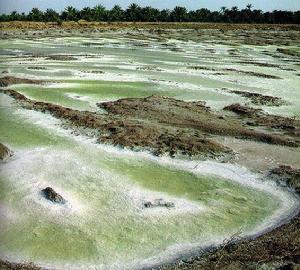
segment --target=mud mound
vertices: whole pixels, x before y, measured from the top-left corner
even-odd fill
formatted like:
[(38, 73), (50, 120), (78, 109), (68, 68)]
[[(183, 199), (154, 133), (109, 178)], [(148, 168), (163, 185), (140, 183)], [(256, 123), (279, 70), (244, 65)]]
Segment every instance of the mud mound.
[(137, 148), (141, 147), (148, 150), (153, 150), (154, 155), (161, 155), (165, 153), (169, 153), (172, 156), (179, 154), (192, 156), (202, 154), (208, 157), (214, 158), (222, 153), (230, 154), (231, 153), (229, 149), (207, 138), (192, 130), (177, 129), (159, 125), (149, 122), (126, 120), (119, 120), (113, 121), (101, 126), (102, 131), (98, 141), (103, 141), (118, 145), (120, 145), (131, 148)]
[(0, 144), (0, 160), (2, 160), (2, 161), (7, 159), (8, 158), (13, 155), (13, 152), (7, 147), (1, 143)]
[(27, 98), (23, 95), (13, 90), (3, 90), (1, 91), (17, 99), (24, 108), (31, 109), (43, 112), (47, 112), (60, 119), (66, 120), (68, 125), (93, 129), (97, 135), (100, 142), (105, 142), (133, 149), (137, 149), (142, 148), (151, 151), (157, 155), (167, 153), (173, 156), (176, 154), (191, 155), (203, 155), (211, 158), (231, 156), (232, 152), (226, 147), (213, 140), (213, 135), (231, 136), (263, 142), (272, 144), (276, 144), (292, 146), (298, 146), (298, 144), (290, 139), (280, 135), (275, 135), (252, 130), (245, 128), (242, 123), (231, 117), (225, 117), (212, 111), (201, 102), (186, 102), (170, 98), (158, 96), (153, 96), (146, 98), (132, 98), (122, 99), (117, 101), (98, 104), (98, 106), (107, 110), (108, 114), (103, 114), (86, 111), (80, 111), (45, 102), (34, 101)]
[(13, 84), (40, 84), (44, 81), (30, 79), (20, 78), (15, 77), (11, 76), (6, 76), (1, 78), (0, 79), (0, 87), (6, 87)]
[(225, 110), (231, 111), (237, 114), (241, 115), (245, 115), (250, 117), (250, 116), (259, 114), (263, 111), (261, 109), (257, 109), (246, 106), (240, 105), (242, 104), (234, 103), (236, 104), (232, 104), (223, 108)]
[(276, 180), (281, 182), (283, 181), (290, 187), (294, 188), (297, 193), (300, 194), (300, 169), (295, 169), (290, 166), (284, 165), (280, 165), (280, 166), (275, 168), (270, 171), (270, 175), (276, 179)]
[(288, 103), (280, 98), (272, 96), (259, 94), (259, 93), (248, 92), (236, 90), (230, 90), (230, 92), (247, 98), (251, 100), (252, 103), (256, 105), (275, 106), (280, 106), (285, 105)]
[(274, 144), (278, 144), (292, 146), (297, 146), (298, 144), (282, 137), (277, 135), (269, 134), (258, 131), (251, 130), (244, 127), (241, 122), (231, 117), (224, 118), (222, 115), (212, 111), (201, 102), (186, 102), (166, 97), (153, 96), (142, 99), (132, 98), (121, 99), (117, 101), (98, 104), (98, 106), (108, 111), (109, 114), (115, 114), (128, 117), (147, 120), (147, 122), (155, 122), (160, 125), (184, 129), (197, 130), (205, 136), (210, 135), (232, 136)]
[(261, 126), (280, 131), (292, 137), (296, 138), (298, 144), (300, 137), (300, 121), (296, 119), (275, 115), (268, 114), (263, 111), (264, 110), (252, 108), (244, 105), (236, 104), (231, 105), (227, 106), (223, 109), (226, 110), (231, 111), (237, 114), (244, 120), (248, 123), (255, 126)]

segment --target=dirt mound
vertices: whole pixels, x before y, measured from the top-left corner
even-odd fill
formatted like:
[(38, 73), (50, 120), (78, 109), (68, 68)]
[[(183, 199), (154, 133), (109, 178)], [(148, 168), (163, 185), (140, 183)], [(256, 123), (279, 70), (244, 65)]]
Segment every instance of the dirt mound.
[(228, 106), (223, 109), (226, 110), (231, 111), (239, 115), (245, 121), (253, 126), (260, 126), (267, 127), (274, 130), (283, 132), (283, 134), (288, 135), (296, 139), (295, 143), (299, 145), (300, 135), (300, 121), (296, 119), (275, 115), (268, 114), (263, 111), (264, 110), (252, 108), (248, 106), (237, 104), (233, 104)]
[(19, 78), (11, 76), (6, 76), (1, 78), (0, 79), (0, 87), (6, 87), (13, 84), (40, 84), (44, 81), (29, 79), (23, 78)]
[(110, 121), (106, 124), (100, 126), (102, 132), (101, 133), (99, 139), (100, 142), (106, 142), (131, 148), (143, 148), (151, 151), (156, 155), (161, 155), (165, 153), (169, 153), (172, 156), (179, 154), (192, 156), (200, 154), (213, 158), (220, 155), (222, 153), (231, 154), (229, 149), (210, 139), (208, 139), (193, 130), (187, 130), (175, 128), (171, 128), (163, 125), (159, 125), (154, 123), (141, 121), (131, 120), (127, 120), (122, 120)]
[(50, 187), (48, 187), (44, 189), (43, 188), (42, 192), (46, 198), (47, 199), (51, 201), (51, 202), (63, 204), (66, 202), (64, 198), (61, 195), (54, 191), (54, 189)]
[(1, 161), (5, 160), (13, 155), (13, 152), (7, 147), (1, 143), (0, 144), (0, 160), (3, 160)]
[(24, 108), (47, 112), (60, 119), (67, 120), (68, 125), (93, 129), (97, 135), (100, 142), (105, 142), (133, 149), (137, 149), (142, 148), (151, 151), (157, 155), (167, 153), (173, 156), (176, 154), (191, 155), (201, 155), (212, 158), (220, 157), (224, 158), (224, 155), (228, 157), (232, 155), (230, 149), (216, 142), (213, 138), (214, 135), (223, 136), (231, 136), (263, 142), (272, 144), (276, 144), (292, 146), (298, 146), (298, 144), (290, 139), (284, 136), (265, 133), (248, 129), (233, 117), (224, 117), (217, 113), (213, 112), (201, 102), (186, 102), (170, 98), (158, 96), (153, 96), (145, 98), (132, 98), (122, 99), (117, 101), (98, 104), (98, 106), (107, 110), (107, 114), (76, 110), (45, 102), (34, 101), (27, 98), (23, 95), (13, 90), (1, 90), (5, 93), (20, 101)]
[(270, 175), (280, 182), (284, 181), (288, 186), (294, 188), (297, 193), (300, 194), (300, 169), (295, 169), (290, 166), (284, 165), (280, 165), (280, 166), (275, 168), (270, 171)]
[(256, 105), (275, 106), (280, 106), (285, 105), (288, 103), (280, 98), (272, 96), (259, 94), (259, 93), (248, 92), (236, 90), (230, 90), (230, 92), (247, 98), (251, 100), (252, 103)]
[[(245, 128), (240, 121), (238, 121), (232, 117), (223, 117), (223, 115), (213, 112), (201, 102), (186, 102), (166, 97), (152, 96), (145, 98), (131, 98), (121, 99), (117, 101), (101, 103), (97, 105), (106, 110), (111, 114), (129, 117), (137, 119), (142, 119), (148, 122), (154, 122), (161, 125), (183, 129), (195, 130), (204, 136), (211, 135), (231, 136), (258, 141), (274, 144), (278, 144), (292, 146), (297, 146), (298, 144), (290, 140), (277, 135), (270, 134), (252, 130)], [(248, 108), (254, 113), (257, 110)]]
[(246, 106), (236, 103), (234, 104), (232, 104), (223, 108), (225, 110), (231, 111), (237, 114), (242, 115), (249, 116), (256, 115), (262, 113), (262, 111), (261, 109), (257, 109)]
[(209, 157), (221, 156), (232, 153), (229, 149), (210, 139), (208, 139), (193, 130), (187, 130), (166, 126), (151, 122), (147, 122), (137, 119), (123, 117), (113, 114), (100, 114), (91, 112), (74, 110), (69, 108), (62, 107), (62, 106), (44, 102), (32, 101), (16, 91), (12, 90), (1, 90), (5, 93), (22, 102), (24, 108), (47, 112), (60, 119), (66, 120), (72, 125), (93, 129), (99, 134), (99, 142), (104, 142), (129, 148), (136, 149), (141, 147), (151, 151), (157, 155), (168, 153), (172, 156), (177, 153), (185, 155), (195, 155), (202, 154)]

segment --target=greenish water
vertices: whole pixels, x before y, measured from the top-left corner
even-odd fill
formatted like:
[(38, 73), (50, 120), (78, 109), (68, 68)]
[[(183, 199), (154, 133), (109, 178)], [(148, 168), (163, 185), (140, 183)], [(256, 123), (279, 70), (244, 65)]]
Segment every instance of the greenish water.
[[(187, 250), (188, 244), (202, 246), (219, 243), (237, 232), (244, 234), (254, 233), (275, 223), (278, 219), (293, 210), (297, 204), (296, 198), (267, 182), (262, 182), (245, 169), (226, 164), (199, 162), (165, 158), (155, 158), (146, 153), (135, 153), (110, 146), (96, 145), (92, 139), (73, 135), (70, 130), (63, 129), (60, 122), (49, 115), (21, 109), (9, 97), (0, 94), (0, 141), (14, 150), (15, 156), (1, 164), (0, 201), (0, 248), (2, 257), (35, 262), (52, 268), (74, 269), (74, 265), (87, 269), (87, 265), (101, 269), (124, 267), (130, 269), (135, 265), (148, 264), (160, 257), (161, 262)], [(208, 57), (203, 44), (179, 43), (175, 45), (184, 47), (184, 52), (172, 52), (149, 40), (150, 48), (136, 48), (127, 40), (107, 38), (99, 39), (101, 46), (82, 46), (91, 39), (69, 38), (0, 41), (2, 63), (0, 70), (8, 70), (11, 75), (43, 79), (51, 83), (42, 86), (20, 85), (9, 86), (32, 98), (82, 110), (97, 110), (96, 102), (129, 97), (142, 97), (157, 94), (188, 100), (205, 100), (216, 109), (233, 102), (246, 102), (243, 98), (223, 93), (220, 88), (225, 87), (269, 93), (279, 93), (279, 86), (285, 85), (284, 91), (290, 91), (293, 95), (297, 80), (288, 73), (258, 67), (254, 70), (277, 74), (284, 80), (278, 81), (244, 77), (237, 74), (222, 76), (205, 71), (192, 71), (186, 67), (192, 65), (223, 66), (231, 60), (226, 46), (216, 45), (217, 56)], [(57, 53), (90, 54), (91, 57), (79, 56), (77, 61), (51, 61), (40, 58), (29, 61), (21, 53), (37, 53), (46, 54)], [(57, 205), (45, 200), (40, 191), (50, 185), (67, 200), (67, 205)], [(143, 203), (160, 199), (174, 203), (175, 208), (145, 208)], [(289, 114), (297, 113), (299, 100), (297, 95), (285, 111)], [(255, 47), (242, 47), (243, 54), (255, 57), (261, 56)], [(138, 66), (159, 66), (162, 71), (148, 70), (139, 70)], [(104, 70), (103, 74), (86, 73), (81, 70)], [(30, 70), (27, 66), (44, 66), (46, 70)], [(280, 108), (273, 108), (274, 112), (280, 112)], [(18, 57), (8, 56), (8, 52)]]
[[(34, 112), (35, 116), (24, 113), (20, 114), (11, 107), (9, 114), (1, 109), (1, 119), (7, 128), (1, 132), (0, 140), (16, 151), (16, 157), (8, 163), (3, 165), (2, 177), (1, 200), (14, 216), (3, 221), (0, 234), (0, 246), (2, 251), (33, 261), (69, 263), (103, 263), (108, 265), (117, 262), (129, 263), (134, 259), (145, 259), (162, 253), (170, 246), (178, 244), (208, 242), (218, 241), (238, 231), (246, 232), (256, 227), (269, 215), (282, 206), (277, 198), (268, 192), (258, 191), (254, 188), (243, 186), (224, 178), (211, 175), (200, 175), (168, 165), (164, 165), (148, 159), (131, 156), (124, 157), (117, 154), (94, 148), (92, 144), (75, 141), (59, 133), (54, 136), (54, 130), (41, 127), (36, 119), (44, 116)], [(40, 194), (40, 190), (48, 185), (63, 192), (70, 204), (66, 207), (53, 205), (45, 200)], [(144, 200), (154, 199), (164, 198), (175, 203), (175, 209), (146, 209), (142, 207)], [(49, 121), (49, 126), (53, 125), (52, 121), (44, 119), (44, 125)], [(182, 207), (180, 199), (185, 203)]]

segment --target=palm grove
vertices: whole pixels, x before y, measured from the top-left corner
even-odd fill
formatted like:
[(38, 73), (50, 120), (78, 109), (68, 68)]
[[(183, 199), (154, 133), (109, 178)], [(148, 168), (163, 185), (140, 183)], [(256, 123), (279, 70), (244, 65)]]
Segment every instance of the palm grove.
[(89, 21), (119, 22), (123, 21), (138, 22), (207, 22), (240, 23), (268, 23), (272, 24), (276, 23), (281, 24), (287, 23), (296, 24), (300, 24), (300, 11), (282, 11), (275, 10), (271, 12), (264, 12), (253, 8), (251, 4), (247, 5), (244, 9), (239, 10), (237, 6), (230, 8), (223, 7), (218, 11), (211, 11), (205, 8), (189, 11), (184, 7), (177, 6), (172, 10), (165, 9), (161, 10), (151, 7), (140, 7), (139, 5), (133, 3), (126, 10), (117, 5), (110, 10), (101, 5), (98, 5), (92, 8), (88, 7), (79, 10), (71, 6), (66, 7), (65, 10), (59, 13), (52, 9), (47, 9), (45, 12), (38, 9), (39, 8), (34, 8), (27, 14), (14, 11), (10, 14), (0, 14), (0, 21), (38, 21), (55, 22), (84, 20)]

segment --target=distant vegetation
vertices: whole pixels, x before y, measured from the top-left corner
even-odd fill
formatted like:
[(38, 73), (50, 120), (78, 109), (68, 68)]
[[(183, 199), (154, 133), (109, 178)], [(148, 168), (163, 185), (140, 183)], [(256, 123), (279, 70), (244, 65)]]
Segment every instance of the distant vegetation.
[(11, 14), (0, 14), (0, 21), (41, 21), (50, 22), (73, 21), (83, 20), (90, 21), (119, 22), (125, 21), (136, 22), (195, 22), (250, 23), (291, 24), (300, 24), (300, 11), (285, 11), (275, 10), (271, 12), (264, 12), (253, 8), (251, 4), (249, 4), (243, 9), (239, 10), (237, 6), (230, 8), (223, 7), (218, 11), (211, 11), (205, 8), (189, 11), (184, 7), (177, 6), (172, 10), (165, 9), (161, 10), (147, 6), (148, 7), (141, 7), (136, 4), (131, 4), (126, 10), (117, 5), (108, 11), (103, 5), (98, 5), (92, 8), (86, 7), (81, 10), (78, 10), (71, 6), (66, 7), (65, 10), (59, 13), (52, 9), (48, 9), (44, 12), (34, 7), (28, 14), (22, 13), (20, 14), (14, 10)]

